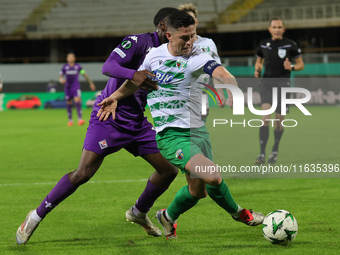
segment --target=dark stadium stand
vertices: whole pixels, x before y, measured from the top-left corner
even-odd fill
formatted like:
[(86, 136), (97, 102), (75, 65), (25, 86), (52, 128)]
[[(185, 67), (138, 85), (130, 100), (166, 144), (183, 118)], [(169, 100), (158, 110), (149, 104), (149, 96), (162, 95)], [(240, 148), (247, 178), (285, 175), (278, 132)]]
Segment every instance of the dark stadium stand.
[[(167, 1), (163, 0), (127, 0), (121, 1), (113, 0), (0, 0), (0, 63), (49, 63), (63, 62), (67, 51), (76, 50), (78, 60), (82, 62), (103, 62), (114, 47), (126, 34), (147, 32), (155, 30), (152, 23), (153, 16), (157, 10), (165, 6), (177, 7), (180, 3), (187, 3), (182, 0)], [(330, 55), (340, 51), (340, 2), (336, 0), (288, 0), (284, 1), (270, 0), (195, 0), (199, 13), (199, 19), (198, 34), (212, 38), (216, 43), (221, 57), (229, 58), (229, 63), (250, 63), (247, 57), (242, 60), (230, 60), (238, 56), (252, 56), (259, 39), (268, 36), (267, 28), (269, 18), (273, 16), (279, 16), (284, 19), (287, 30), (286, 35), (296, 40), (301, 46), (303, 53), (328, 53), (314, 59), (328, 59)]]

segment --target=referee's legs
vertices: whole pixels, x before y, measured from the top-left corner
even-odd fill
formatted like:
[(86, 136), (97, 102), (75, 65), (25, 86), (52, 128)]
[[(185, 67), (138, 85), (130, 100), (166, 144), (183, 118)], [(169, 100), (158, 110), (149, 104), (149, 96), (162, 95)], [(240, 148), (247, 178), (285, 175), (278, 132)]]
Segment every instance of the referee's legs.
[[(260, 164), (264, 164), (265, 162), (265, 153), (266, 145), (268, 140), (269, 134), (269, 123), (267, 120), (271, 118), (271, 115), (264, 115), (263, 117), (262, 115), (263, 126), (260, 127), (259, 131), (260, 149), (260, 153), (257, 157), (255, 161), (255, 163)], [(263, 103), (261, 107), (263, 111), (264, 110), (267, 110), (271, 108), (271, 104), (267, 103)]]

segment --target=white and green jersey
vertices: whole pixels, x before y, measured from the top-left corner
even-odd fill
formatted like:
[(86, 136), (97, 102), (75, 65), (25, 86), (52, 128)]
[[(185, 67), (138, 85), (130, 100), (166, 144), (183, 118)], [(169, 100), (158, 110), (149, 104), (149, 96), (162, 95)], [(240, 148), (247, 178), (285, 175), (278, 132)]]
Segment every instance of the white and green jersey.
[(197, 46), (205, 52), (212, 56), (217, 63), (221, 64), (221, 62), (220, 58), (218, 54), (217, 48), (213, 40), (209, 38), (199, 36), (198, 34), (197, 37), (198, 39), (194, 42), (194, 46)]
[(148, 103), (153, 118), (156, 131), (159, 132), (168, 127), (187, 128), (198, 128), (204, 126), (204, 121), (202, 121), (201, 111), (202, 93), (203, 85), (192, 81), (192, 77), (196, 71), (201, 71), (204, 66), (210, 61), (215, 62), (213, 58), (195, 46), (189, 55), (183, 56), (172, 56), (167, 49), (168, 44), (164, 44), (155, 49), (153, 47), (138, 70), (147, 69), (155, 74), (155, 79), (160, 88), (156, 91), (150, 92), (148, 96)]

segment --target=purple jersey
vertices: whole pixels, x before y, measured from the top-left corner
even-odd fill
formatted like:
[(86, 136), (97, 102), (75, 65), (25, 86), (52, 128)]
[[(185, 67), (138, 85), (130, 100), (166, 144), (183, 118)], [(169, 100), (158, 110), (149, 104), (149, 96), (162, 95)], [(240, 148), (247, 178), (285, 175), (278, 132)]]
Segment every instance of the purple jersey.
[(72, 68), (69, 64), (65, 64), (59, 74), (61, 75), (65, 75), (66, 78), (65, 91), (76, 91), (80, 89), (80, 85), (78, 77), (79, 77), (79, 73), (84, 69), (77, 63), (76, 62)]
[[(117, 61), (122, 67), (137, 70), (143, 61), (146, 55), (152, 47), (158, 47), (160, 44), (158, 36), (156, 32), (148, 33), (131, 35), (124, 38), (121, 44), (116, 47), (106, 61), (103, 68), (109, 69), (109, 66), (104, 66), (106, 65), (110, 65), (110, 59)], [(116, 117), (114, 121), (110, 118), (106, 121), (111, 121), (114, 126), (135, 131), (141, 130), (148, 122), (143, 113), (145, 109), (147, 96), (147, 91), (141, 89), (134, 94), (119, 101), (116, 111)], [(96, 104), (108, 97), (118, 89), (126, 79), (110, 78), (105, 88), (95, 102), (93, 109), (93, 113), (95, 113), (101, 108)], [(95, 114), (91, 114), (91, 120), (98, 119)]]

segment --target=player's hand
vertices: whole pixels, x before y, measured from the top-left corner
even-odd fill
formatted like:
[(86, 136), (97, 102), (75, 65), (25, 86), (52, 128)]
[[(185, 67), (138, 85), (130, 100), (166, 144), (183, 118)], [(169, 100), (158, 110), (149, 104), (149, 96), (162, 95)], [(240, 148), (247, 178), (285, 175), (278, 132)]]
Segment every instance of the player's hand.
[(288, 58), (286, 58), (283, 65), (284, 65), (284, 69), (287, 70), (291, 70), (291, 63)]
[(229, 96), (226, 101), (226, 105), (228, 105), (232, 110), (233, 106), (233, 97), (231, 96)]
[(139, 71), (136, 71), (133, 76), (133, 80), (137, 86), (141, 87), (143, 89), (148, 90), (146, 89), (156, 90), (158, 89), (158, 85), (153, 81), (150, 78), (150, 76), (154, 77), (154, 74), (147, 70), (143, 70)]
[(261, 75), (261, 70), (255, 70), (254, 76), (256, 77), (254, 78), (259, 78)]
[(59, 78), (59, 83), (61, 84), (65, 84), (66, 83), (66, 79), (62, 78)]
[(224, 95), (223, 90), (220, 94), (219, 92), (218, 94), (221, 100), (221, 103), (220, 101), (216, 95), (217, 104), (219, 107), (224, 108), (226, 104), (226, 99)]
[(93, 92), (94, 90), (95, 92), (96, 88), (93, 82), (91, 82), (90, 84), (90, 88)]
[(101, 102), (96, 105), (101, 106), (97, 114), (97, 118), (98, 116), (100, 121), (106, 121), (109, 117), (111, 113), (113, 121), (115, 118), (115, 113), (117, 106), (118, 101), (117, 100), (112, 98), (113, 97), (107, 97)]

